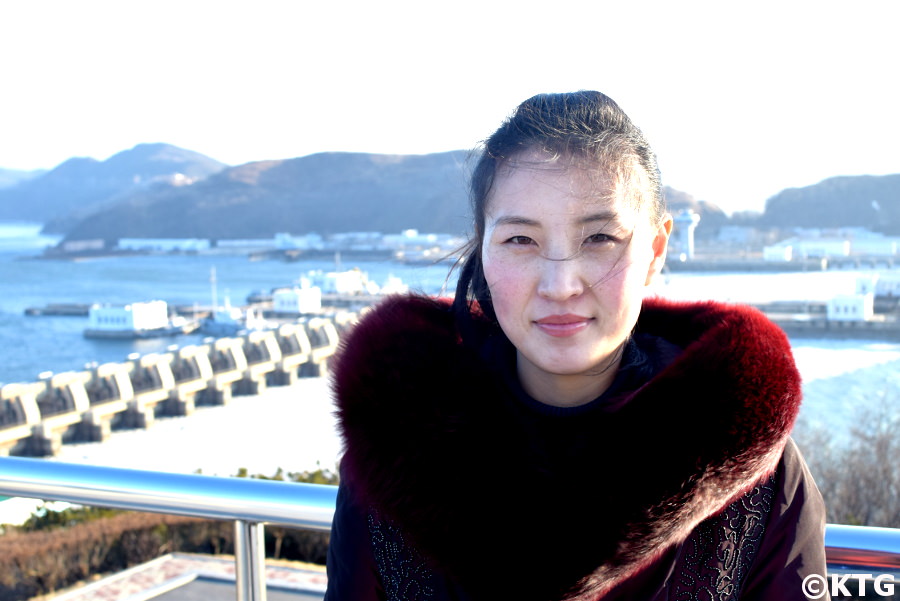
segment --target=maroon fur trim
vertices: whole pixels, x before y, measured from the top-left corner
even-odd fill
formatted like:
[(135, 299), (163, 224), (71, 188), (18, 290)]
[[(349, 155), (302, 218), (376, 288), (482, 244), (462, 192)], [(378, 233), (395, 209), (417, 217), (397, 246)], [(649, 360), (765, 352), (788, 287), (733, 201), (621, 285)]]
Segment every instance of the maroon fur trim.
[[(642, 569), (669, 546), (683, 541), (698, 523), (716, 513), (774, 470), (800, 405), (800, 381), (785, 334), (752, 308), (712, 303), (676, 303), (655, 299), (646, 301), (636, 329), (662, 337), (684, 349), (679, 358), (639, 390), (622, 410), (563, 419), (538, 433), (521, 418), (522, 408), (475, 352), (461, 344), (447, 303), (422, 297), (394, 297), (368, 313), (343, 341), (334, 369), (334, 387), (345, 448), (341, 471), (353, 492), (398, 522), (420, 550), (444, 571), (487, 598), (543, 599), (597, 599), (616, 583)], [(541, 448), (545, 435), (583, 441), (577, 457), (555, 458), (553, 448)], [(551, 576), (546, 588), (526, 576), (537, 571)]]

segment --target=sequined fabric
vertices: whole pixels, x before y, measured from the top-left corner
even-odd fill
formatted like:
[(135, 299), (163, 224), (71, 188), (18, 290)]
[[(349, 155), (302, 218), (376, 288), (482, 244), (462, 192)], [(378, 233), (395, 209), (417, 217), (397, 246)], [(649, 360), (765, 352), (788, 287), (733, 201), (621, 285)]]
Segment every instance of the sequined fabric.
[(720, 514), (701, 523), (684, 543), (683, 556), (670, 597), (671, 601), (728, 601), (739, 599), (745, 580), (762, 541), (775, 493), (774, 479), (770, 479), (730, 505)]
[(401, 530), (389, 521), (382, 519), (375, 511), (368, 514), (368, 524), (377, 568), (385, 591), (387, 601), (426, 601), (434, 598), (435, 590), (432, 572), (422, 557), (405, 539)]

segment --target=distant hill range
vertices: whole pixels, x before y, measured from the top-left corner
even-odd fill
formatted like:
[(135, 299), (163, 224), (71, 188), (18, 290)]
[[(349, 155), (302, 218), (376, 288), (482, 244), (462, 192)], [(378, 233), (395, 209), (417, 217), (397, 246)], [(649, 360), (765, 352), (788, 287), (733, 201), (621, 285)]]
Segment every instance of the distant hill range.
[(28, 180), (33, 179), (45, 173), (45, 170), (17, 170), (0, 168), (0, 189), (11, 187), (19, 184)]
[(106, 238), (114, 233), (118, 237), (270, 238), (280, 232), (299, 234), (314, 232), (322, 234), (356, 231), (398, 232), (409, 227), (429, 232), (461, 232), (466, 230), (465, 152), (450, 152), (437, 154), (402, 156), (350, 153), (325, 153), (287, 160), (254, 162), (227, 169), (189, 186), (160, 185), (134, 192), (114, 205), (66, 227), (68, 239)]
[(166, 144), (142, 144), (117, 154), (104, 161), (87, 158), (72, 158), (40, 176), (29, 179), (9, 188), (0, 189), (0, 219), (32, 221), (54, 224), (47, 228), (55, 233), (66, 231), (68, 225), (95, 212), (109, 208), (133, 194), (148, 190), (158, 185), (168, 186), (183, 185), (202, 179), (225, 168), (224, 164), (198, 153)]
[(830, 178), (812, 186), (786, 189), (767, 200), (765, 214), (760, 219), (761, 224), (771, 226), (820, 227), (824, 228), (845, 227), (864, 227), (894, 235), (900, 234), (900, 174), (879, 176), (846, 176)]
[[(396, 232), (410, 228), (428, 232), (465, 233), (469, 225), (466, 179), (470, 166), (467, 152), (459, 151), (421, 155), (387, 155), (356, 153), (321, 153), (293, 159), (255, 162), (229, 167), (198, 153), (163, 144), (143, 144), (103, 161), (74, 158), (50, 171), (6, 188), (0, 187), (0, 220), (25, 220), (45, 222), (45, 231), (65, 234), (68, 240), (139, 238), (269, 238), (280, 231), (293, 234), (363, 231)], [(785, 190), (768, 200), (765, 213), (728, 216), (716, 205), (668, 187), (664, 191), (671, 211), (690, 209), (702, 215), (697, 235), (703, 237), (730, 223), (782, 228), (859, 226), (900, 235), (900, 174), (884, 176), (835, 177), (809, 187)]]

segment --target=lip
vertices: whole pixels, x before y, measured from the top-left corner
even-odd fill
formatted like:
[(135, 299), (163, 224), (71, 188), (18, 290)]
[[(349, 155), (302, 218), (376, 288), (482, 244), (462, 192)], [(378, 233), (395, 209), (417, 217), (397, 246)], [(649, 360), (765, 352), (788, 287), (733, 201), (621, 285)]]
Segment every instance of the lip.
[(575, 335), (588, 327), (593, 318), (583, 316), (575, 314), (563, 314), (559, 315), (549, 315), (536, 320), (533, 323), (543, 332), (554, 337), (566, 337)]

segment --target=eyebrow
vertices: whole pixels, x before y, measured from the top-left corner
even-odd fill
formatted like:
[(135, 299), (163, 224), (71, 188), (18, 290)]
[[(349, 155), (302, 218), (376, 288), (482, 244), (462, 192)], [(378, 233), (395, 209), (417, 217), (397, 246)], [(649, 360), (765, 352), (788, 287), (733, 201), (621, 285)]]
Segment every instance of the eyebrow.
[[(536, 227), (540, 225), (539, 221), (520, 216), (511, 215), (500, 217), (493, 222), (495, 226), (504, 225), (517, 225), (532, 226)], [(606, 222), (614, 221), (619, 215), (613, 211), (603, 211), (605, 212), (591, 214), (578, 219), (577, 223), (584, 225), (599, 222)]]

